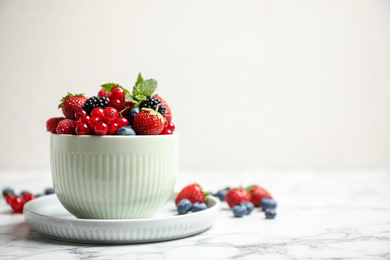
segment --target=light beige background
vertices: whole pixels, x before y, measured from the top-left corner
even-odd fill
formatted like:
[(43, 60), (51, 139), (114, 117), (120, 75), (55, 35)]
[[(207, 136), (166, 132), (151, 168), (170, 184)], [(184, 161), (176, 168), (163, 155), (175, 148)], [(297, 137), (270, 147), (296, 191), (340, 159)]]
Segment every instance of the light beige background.
[(107, 82), (116, 82), (131, 88), (140, 70), (146, 78), (153, 77), (159, 81), (158, 93), (170, 103), (180, 139), (180, 168), (195, 170), (286, 169), (371, 169), (390, 168), (390, 1), (342, 1), (206, 0), (194, 1), (172, 0), (165, 1), (39, 0), (0, 0), (0, 84), (1, 88), (0, 169), (49, 169), (49, 134), (45, 132), (45, 121), (50, 117), (62, 115), (57, 109), (58, 101), (68, 91), (96, 95), (100, 85)]

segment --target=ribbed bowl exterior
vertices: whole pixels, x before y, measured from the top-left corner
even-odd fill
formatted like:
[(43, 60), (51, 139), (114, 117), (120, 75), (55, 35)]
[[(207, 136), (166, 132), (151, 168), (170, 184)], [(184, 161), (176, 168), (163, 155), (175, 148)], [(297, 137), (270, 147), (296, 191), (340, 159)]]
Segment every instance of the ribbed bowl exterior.
[(94, 219), (134, 219), (151, 217), (166, 204), (172, 194), (175, 185), (178, 163), (178, 135), (144, 136), (83, 136), (61, 135), (51, 134), (51, 168), (53, 185), (60, 202), (70, 213), (79, 218)]

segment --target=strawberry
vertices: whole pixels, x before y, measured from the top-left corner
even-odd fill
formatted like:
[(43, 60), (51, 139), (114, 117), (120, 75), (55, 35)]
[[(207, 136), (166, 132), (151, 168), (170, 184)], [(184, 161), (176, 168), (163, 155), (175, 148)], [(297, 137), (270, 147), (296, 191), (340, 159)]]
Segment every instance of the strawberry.
[(158, 112), (152, 109), (147, 108), (143, 108), (134, 118), (133, 124), (133, 128), (137, 134), (138, 135), (159, 135), (162, 131), (164, 128), (164, 119), (162, 115)]
[(75, 129), (73, 125), (74, 121), (74, 120), (69, 119), (65, 119), (61, 121), (60, 121), (57, 126), (56, 130), (58, 134), (73, 134), (75, 133)]
[(166, 108), (165, 112), (164, 117), (168, 122), (171, 122), (172, 121), (172, 117), (171, 110), (167, 103), (164, 99), (157, 95), (155, 95), (153, 96), (157, 98), (162, 102), (160, 103), (166, 107)]
[(205, 196), (209, 195), (208, 194), (203, 192), (201, 186), (195, 183), (196, 184), (191, 184), (184, 187), (179, 193), (175, 200), (176, 207), (180, 201), (184, 199), (186, 199), (190, 200), (191, 204), (195, 203), (196, 202), (201, 202), (199, 203), (205, 202)]
[(59, 122), (65, 119), (64, 117), (55, 117), (48, 119), (46, 123), (46, 127), (48, 132), (55, 133), (53, 134), (57, 133), (56, 129)]
[(272, 197), (268, 191), (261, 187), (257, 185), (252, 185), (247, 188), (247, 190), (251, 195), (251, 202), (256, 206), (254, 207), (259, 207), (261, 203), (262, 199), (267, 198), (272, 199)]
[(66, 96), (61, 99), (61, 103), (59, 104), (58, 108), (62, 108), (62, 111), (66, 118), (71, 119), (75, 119), (75, 112), (82, 109), (84, 104), (87, 99), (83, 94), (77, 94), (75, 95), (68, 92)]
[(245, 202), (249, 202), (251, 201), (251, 197), (248, 191), (244, 189), (233, 188), (228, 191), (225, 196), (225, 200), (232, 209), (235, 205)]

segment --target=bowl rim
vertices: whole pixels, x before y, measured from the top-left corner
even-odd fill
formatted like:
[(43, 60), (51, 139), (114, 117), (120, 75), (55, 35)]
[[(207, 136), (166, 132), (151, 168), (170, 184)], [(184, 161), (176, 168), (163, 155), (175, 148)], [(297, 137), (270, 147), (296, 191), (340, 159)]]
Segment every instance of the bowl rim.
[(66, 137), (71, 138), (69, 137), (82, 138), (102, 138), (106, 139), (115, 138), (150, 138), (148, 139), (157, 138), (170, 138), (178, 136), (178, 134), (177, 133), (173, 133), (168, 135), (106, 135), (102, 136), (94, 135), (80, 135), (62, 134), (50, 133), (50, 135), (55, 136), (62, 137)]

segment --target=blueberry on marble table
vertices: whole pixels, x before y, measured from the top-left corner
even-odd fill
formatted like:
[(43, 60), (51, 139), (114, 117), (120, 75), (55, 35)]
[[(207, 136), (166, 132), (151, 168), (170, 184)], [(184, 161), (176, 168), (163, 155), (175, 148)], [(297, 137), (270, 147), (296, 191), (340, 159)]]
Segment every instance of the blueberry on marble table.
[(277, 206), (277, 204), (273, 199), (265, 198), (261, 200), (261, 204), (260, 206), (263, 210), (270, 209), (275, 209)]
[(225, 196), (228, 191), (230, 188), (228, 187), (224, 189), (218, 191), (216, 195), (217, 195), (217, 196), (221, 201), (225, 201)]
[(178, 203), (177, 208), (179, 214), (187, 214), (190, 209), (191, 211), (192, 206), (191, 202), (187, 199), (184, 199), (182, 200)]
[(15, 195), (15, 193), (13, 189), (11, 188), (4, 188), (2, 192), (4, 198), (8, 196), (9, 195)]
[(240, 204), (235, 205), (232, 210), (233, 210), (233, 213), (235, 217), (242, 217), (246, 214), (247, 210), (246, 206), (240, 203)]
[(246, 209), (246, 213), (244, 214), (249, 215), (250, 215), (254, 209), (254, 204), (251, 202), (242, 202), (244, 203), (240, 203), (244, 205)]
[(195, 212), (201, 211), (207, 209), (207, 205), (203, 202), (202, 203), (196, 202), (192, 205), (192, 211)]
[(275, 209), (271, 208), (267, 208), (269, 209), (265, 209), (264, 213), (265, 212), (266, 219), (274, 219), (276, 217), (276, 213)]
[(55, 192), (53, 188), (47, 188), (45, 191), (45, 195), (54, 194)]

